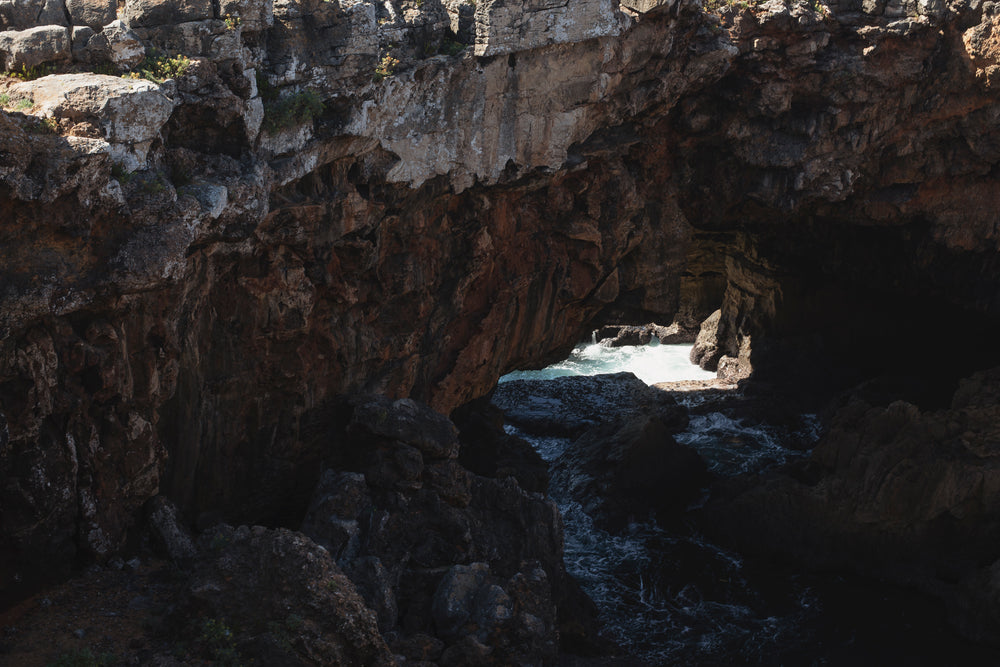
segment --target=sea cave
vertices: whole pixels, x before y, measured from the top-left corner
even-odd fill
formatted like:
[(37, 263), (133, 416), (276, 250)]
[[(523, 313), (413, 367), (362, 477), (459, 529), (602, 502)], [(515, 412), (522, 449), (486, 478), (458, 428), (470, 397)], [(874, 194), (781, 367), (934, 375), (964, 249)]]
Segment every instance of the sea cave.
[(999, 13), (992, 3), (891, 0), (268, 0), (0, 0), (0, 663), (15, 665), (431, 665), (996, 664), (1000, 659), (1000, 213)]

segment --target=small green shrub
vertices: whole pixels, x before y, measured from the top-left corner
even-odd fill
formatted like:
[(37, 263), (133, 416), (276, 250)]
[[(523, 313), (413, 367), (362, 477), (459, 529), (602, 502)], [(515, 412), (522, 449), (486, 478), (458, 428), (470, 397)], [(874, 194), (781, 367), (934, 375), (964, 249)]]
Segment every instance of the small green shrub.
[(18, 111), (25, 111), (29, 109), (33, 106), (33, 100), (30, 98), (23, 98), (11, 97), (8, 93), (0, 94), (0, 108), (12, 108)]
[(322, 113), (325, 107), (319, 95), (314, 91), (306, 90), (284, 98), (268, 102), (262, 93), (261, 97), (264, 101), (264, 126), (267, 131), (272, 132), (285, 128), (306, 123)]
[(256, 79), (258, 94), (264, 103), (274, 102), (278, 100), (280, 96), (277, 88), (273, 86), (264, 74), (257, 70), (256, 75)]
[(48, 117), (35, 120), (28, 125), (28, 130), (36, 134), (55, 134), (58, 132), (59, 128), (58, 120), (53, 117)]
[(30, 81), (52, 74), (56, 73), (57, 69), (55, 65), (49, 64), (42, 64), (32, 67), (28, 67), (22, 64), (21, 69), (5, 72), (4, 75), (13, 78), (19, 79), (23, 81)]
[(387, 53), (381, 59), (375, 69), (373, 81), (377, 83), (394, 74), (396, 69), (400, 63), (400, 60)]
[(93, 73), (97, 74), (113, 76), (119, 76), (120, 71), (111, 63), (102, 63), (95, 65), (92, 69)]
[(125, 185), (133, 178), (134, 174), (126, 169), (123, 164), (113, 164), (111, 170), (112, 177), (116, 179), (121, 185)]
[(225, 667), (235, 667), (242, 664), (236, 645), (234, 634), (223, 620), (213, 619), (206, 619), (202, 624), (199, 639), (214, 662)]
[(454, 56), (462, 52), (466, 47), (466, 45), (451, 39), (444, 39), (441, 44), (439, 52), (441, 54), (449, 56)]
[(227, 30), (232, 31), (239, 27), (241, 23), (241, 20), (239, 16), (234, 16), (230, 14), (227, 14), (224, 19), (224, 22)]
[(190, 66), (192, 61), (183, 55), (172, 57), (160, 54), (156, 51), (151, 49), (143, 60), (135, 69), (123, 75), (123, 78), (134, 79), (145, 79), (160, 84), (169, 79), (182, 77)]

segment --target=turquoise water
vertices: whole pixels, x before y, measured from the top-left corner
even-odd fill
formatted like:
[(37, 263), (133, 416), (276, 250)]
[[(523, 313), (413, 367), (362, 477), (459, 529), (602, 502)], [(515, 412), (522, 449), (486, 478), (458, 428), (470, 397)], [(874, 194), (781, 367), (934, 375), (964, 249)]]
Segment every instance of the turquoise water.
[(571, 375), (593, 375), (629, 371), (648, 384), (689, 380), (711, 379), (716, 377), (716, 373), (703, 370), (689, 361), (691, 345), (663, 345), (654, 337), (650, 343), (644, 346), (630, 346), (610, 348), (594, 343), (577, 346), (566, 360), (536, 371), (515, 371), (500, 378), (500, 382), (522, 379), (527, 380), (542, 380)]

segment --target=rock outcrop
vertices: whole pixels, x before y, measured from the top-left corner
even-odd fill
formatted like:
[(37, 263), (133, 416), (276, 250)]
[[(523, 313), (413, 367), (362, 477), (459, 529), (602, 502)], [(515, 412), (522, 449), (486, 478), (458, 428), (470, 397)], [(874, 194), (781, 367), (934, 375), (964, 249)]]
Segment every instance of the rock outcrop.
[(501, 383), (492, 396), (493, 403), (505, 411), (506, 420), (525, 432), (541, 438), (564, 438), (572, 440), (561, 454), (550, 462), (552, 479), (563, 491), (565, 498), (578, 504), (602, 528), (619, 533), (632, 520), (644, 520), (653, 514), (664, 524), (683, 511), (687, 505), (698, 498), (710, 480), (705, 463), (694, 450), (676, 442), (672, 436), (688, 425), (687, 411), (665, 391), (649, 387), (629, 372), (605, 375), (560, 377), (550, 380), (514, 380)]
[(992, 641), (997, 635), (996, 586), (991, 572), (999, 555), (996, 548), (1000, 527), (1000, 501), (996, 458), (1000, 372), (995, 369), (963, 380), (949, 409), (926, 411), (899, 399), (887, 405), (871, 405), (862, 397), (854, 396), (838, 411), (808, 460), (768, 474), (763, 480), (737, 479), (717, 490), (717, 497), (704, 509), (706, 524), (748, 553), (765, 554), (811, 569), (847, 569), (914, 587), (946, 601), (954, 624), (973, 640)]
[[(756, 381), (845, 384), (885, 366), (904, 366), (930, 342), (961, 358), (933, 369), (947, 385), (961, 368), (987, 367), (998, 314), (996, 132), (998, 121), (994, 6), (960, 2), (766, 2), (746, 7), (685, 2), (583, 2), (573, 6), (515, 2), (322, 2), (318, 0), (126, 1), (120, 7), (89, 1), (0, 2), (0, 57), (13, 74), (0, 89), (0, 588), (88, 559), (107, 559), (123, 548), (148, 499), (162, 492), (188, 517), (219, 511), (232, 523), (293, 524), (304, 512), (331, 446), (326, 439), (344, 397), (370, 393), (425, 402), (444, 415), (491, 390), (502, 373), (557, 358), (603, 320), (671, 322), (692, 330), (722, 303), (713, 347), (732, 378), (753, 370)], [(448, 457), (411, 443), (374, 448), (372, 470), (343, 468), (388, 494), (433, 489), (444, 505), (473, 507), (482, 494), (544, 504), (497, 481), (473, 481)], [(508, 553), (505, 569), (478, 555), (438, 567), (489, 563), (488, 588), (533, 575)]]

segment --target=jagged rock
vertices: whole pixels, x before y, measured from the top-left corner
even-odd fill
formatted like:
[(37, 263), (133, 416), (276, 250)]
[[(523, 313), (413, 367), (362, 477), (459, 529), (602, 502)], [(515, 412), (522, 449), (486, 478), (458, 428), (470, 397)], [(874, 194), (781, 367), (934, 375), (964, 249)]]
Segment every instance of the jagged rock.
[(519, 572), (505, 582), (491, 575), (487, 563), (453, 566), (441, 581), (434, 595), (432, 613), (439, 636), (450, 644), (441, 657), (442, 664), (499, 665), (512, 663), (539, 665), (554, 658), (557, 646), (548, 581), (544, 570), (529, 563), (522, 564), (527, 573)]
[(109, 23), (97, 34), (89, 34), (74, 27), (73, 38), (74, 59), (97, 65), (111, 63), (121, 71), (134, 67), (143, 61), (146, 51), (137, 34), (133, 32), (119, 20), (114, 20)]
[(570, 376), (541, 381), (529, 380), (517, 380), (500, 383), (493, 395), (492, 402), (504, 411), (507, 421), (530, 433), (574, 437), (599, 424), (618, 422), (639, 415), (657, 415), (672, 428), (681, 429), (687, 425), (687, 414), (668, 393), (650, 387), (630, 373), (618, 373), (592, 376)]
[(239, 30), (230, 26), (235, 19), (230, 18), (230, 25), (224, 20), (211, 18), (204, 20), (169, 23), (152, 27), (137, 27), (135, 33), (153, 45), (156, 49), (168, 53), (182, 53), (192, 57), (199, 56), (215, 61), (224, 61), (231, 60), (242, 61), (241, 34)]
[(617, 347), (635, 345), (647, 345), (655, 336), (661, 344), (676, 344), (694, 342), (694, 332), (675, 322), (669, 326), (663, 326), (652, 323), (644, 325), (606, 325), (596, 330), (592, 334), (593, 339), (607, 347)]
[(459, 457), (460, 463), (471, 471), (481, 476), (497, 478), (513, 477), (521, 488), (529, 492), (546, 493), (549, 481), (548, 465), (527, 441), (504, 432), (504, 414), (498, 407), (481, 398), (452, 412), (452, 418), (459, 429), (459, 436), (462, 444)]
[(681, 1), (679, 0), (627, 0), (621, 3), (621, 5), (642, 14), (654, 11), (669, 11)]
[(129, 80), (98, 74), (66, 74), (50, 76), (16, 85), (11, 90), (35, 100), (32, 111), (35, 115), (65, 120), (75, 126), (85, 125), (96, 129), (110, 145), (108, 149), (113, 159), (121, 162), (126, 170), (132, 171), (146, 167), (147, 151), (174, 109), (174, 103), (161, 92), (160, 87), (151, 82), (142, 80)]
[(481, 0), (476, 5), (476, 33), (475, 56), (494, 56), (551, 45), (619, 34), (628, 26), (629, 20), (618, 11), (618, 4), (602, 0), (587, 0), (575, 3), (571, 11), (567, 5), (536, 4), (520, 0)]
[(104, 27), (116, 20), (117, 0), (66, 0), (66, 9), (74, 26), (87, 26), (96, 31), (100, 31)]
[(564, 480), (561, 484), (596, 522), (615, 531), (622, 529), (632, 520), (644, 520), (652, 510), (663, 525), (698, 498), (710, 480), (706, 464), (694, 450), (673, 440), (674, 428), (669, 428), (658, 417), (638, 417), (627, 421), (606, 423), (589, 430), (579, 437), (553, 465), (552, 477)]
[(988, 88), (995, 86), (1000, 75), (1000, 46), (995, 35), (1000, 27), (1000, 16), (994, 16), (968, 29), (963, 35), (963, 43), (969, 58), (969, 66), (974, 69), (976, 77)]
[(717, 370), (720, 357), (725, 353), (719, 348), (718, 335), (718, 329), (722, 315), (721, 310), (716, 310), (702, 324), (690, 354), (690, 361), (706, 370)]
[(67, 25), (64, 3), (59, 0), (3, 0), (0, 4), (0, 28), (7, 30), (26, 30), (41, 25)]
[(358, 538), (360, 530), (357, 520), (363, 511), (371, 507), (372, 502), (370, 498), (364, 476), (358, 473), (336, 472), (332, 470), (325, 470), (321, 478), (302, 524), (301, 530), (319, 544), (325, 547), (339, 563), (345, 563), (356, 555), (359, 549)]
[(74, 26), (71, 30), (71, 46), (72, 58), (74, 62), (90, 63), (90, 54), (86, 48), (90, 40), (95, 35), (95, 30), (86, 26)]
[(126, 0), (121, 17), (125, 23), (133, 28), (150, 27), (211, 19), (215, 18), (214, 12), (211, 0)]
[(442, 459), (455, 458), (458, 454), (459, 442), (456, 428), (446, 417), (411, 399), (399, 399), (394, 401), (384, 396), (377, 396), (361, 401), (355, 406), (351, 427), (357, 431), (401, 441), (415, 447), (430, 459)]
[(768, 474), (763, 480), (740, 479), (723, 486), (705, 509), (707, 525), (748, 552), (778, 555), (810, 568), (846, 568), (911, 586), (944, 599), (953, 613), (952, 621), (968, 636), (979, 639), (996, 635), (998, 614), (991, 576), (982, 564), (994, 563), (1000, 530), (1000, 466), (994, 461), (999, 441), (998, 370), (974, 375), (963, 382), (950, 409), (926, 412), (902, 400), (877, 408), (855, 397), (838, 411), (807, 462)]
[(653, 333), (650, 327), (625, 325), (623, 326), (606, 326), (595, 332), (595, 336), (598, 342), (607, 347), (616, 347), (638, 345), (647, 345), (652, 339)]
[[(706, 11), (689, 4), (629, 18), (605, 2), (562, 7), (478, 5), (488, 57), (434, 55), (450, 21), (441, 3), (308, 2), (277, 2), (267, 31), (268, 4), (249, 3), (235, 26), (232, 3), (126, 3), (123, 16), (141, 41), (171, 40), (193, 50), (189, 73), (160, 88), (176, 105), (164, 126), (161, 113), (130, 112), (148, 141), (111, 142), (101, 118), (44, 124), (18, 84), (0, 81), (6, 101), (0, 117), (0, 286), (0, 407), (9, 422), (9, 442), (0, 464), (4, 529), (0, 551), (28, 564), (42, 551), (65, 565), (76, 544), (97, 559), (118, 547), (142, 506), (161, 486), (191, 516), (210, 510), (254, 521), (293, 521), (305, 506), (325, 459), (358, 473), (371, 439), (329, 438), (331, 401), (375, 391), (423, 401), (443, 413), (489, 392), (504, 371), (543, 365), (563, 355), (598, 320), (699, 322), (723, 302), (718, 348), (733, 358), (752, 336), (755, 380), (806, 376), (800, 387), (819, 386), (859, 356), (870, 366), (924, 363), (933, 347), (986, 366), (997, 328), (997, 115), (995, 94), (977, 83), (976, 70), (989, 70), (992, 9), (958, 3), (940, 17), (940, 3), (863, 2), (861, 8), (774, 2)], [(370, 519), (404, 523), (393, 502), (418, 498), (406, 520), (426, 529), (396, 552), (388, 533), (375, 535), (384, 568), (405, 559), (442, 568), (461, 562), (508, 560), (479, 555), (489, 549), (547, 550), (559, 531), (532, 532), (511, 518), (501, 520), (508, 544), (472, 536), (468, 523), (487, 500), (515, 508), (514, 516), (545, 516), (547, 505), (514, 481), (472, 481), (468, 508), (461, 492), (446, 500), (427, 484), (432, 457), (421, 449), (425, 472), (407, 488), (377, 486)], [(0, 3), (0, 23), (7, 32), (66, 22), (61, 2)], [(282, 115), (277, 104), (312, 92), (324, 106)], [(376, 83), (375, 68), (399, 36), (399, 67)], [(412, 601), (437, 584), (412, 566)], [(118, 343), (83, 335), (95, 321), (107, 323)], [(400, 617), (418, 631), (426, 605), (412, 603)], [(204, 183), (227, 189), (201, 193), (180, 188)], [(484, 457), (483, 472), (500, 467), (500, 457)], [(909, 347), (920, 333), (936, 344)], [(53, 353), (36, 353), (47, 336)]]
[[(202, 535), (199, 541), (200, 556), (191, 579), (190, 595), (209, 609), (210, 618), (223, 619), (229, 625), (250, 636), (265, 636), (271, 651), (277, 651), (283, 664), (335, 664), (392, 665), (396, 663), (379, 633), (375, 614), (367, 607), (351, 582), (340, 570), (326, 551), (300, 534), (288, 530), (241, 526), (237, 528), (223, 525)], [(275, 623), (284, 629), (285, 637), (266, 637)], [(285, 621), (292, 616), (296, 617), (294, 623)]]
[(43, 25), (19, 31), (8, 31), (0, 32), (0, 52), (3, 56), (3, 68), (8, 71), (29, 70), (43, 64), (67, 61), (71, 58), (72, 43), (70, 33), (66, 27), (58, 25)]
[(436, 637), (422, 633), (415, 633), (408, 637), (399, 639), (393, 643), (391, 648), (395, 654), (403, 655), (407, 660), (416, 662), (423, 661), (432, 662), (439, 658), (445, 647), (445, 643)]
[(398, 585), (377, 557), (362, 557), (349, 562), (348, 576), (355, 585), (367, 605), (376, 613), (379, 628), (383, 633), (387, 633), (396, 627), (398, 619), (398, 607), (395, 595), (395, 591)]
[(246, 32), (252, 32), (264, 30), (273, 24), (273, 2), (266, 0), (221, 0), (219, 4), (219, 14), (220, 18), (233, 17), (238, 18), (240, 28)]
[(181, 523), (176, 506), (168, 499), (162, 496), (156, 496), (149, 502), (149, 523), (157, 539), (162, 545), (171, 559), (178, 563), (184, 564), (192, 560), (198, 553), (191, 535), (187, 528)]
[[(552, 656), (558, 643), (557, 603), (582, 594), (565, 572), (562, 562), (562, 533), (558, 511), (550, 499), (523, 491), (511, 476), (500, 480), (473, 475), (452, 458), (434, 458), (402, 440), (438, 444), (427, 450), (450, 456), (455, 427), (445, 418), (412, 401), (395, 402), (368, 397), (359, 400), (345, 430), (343, 448), (369, 450), (343, 462), (364, 469), (364, 474), (325, 471), (301, 528), (331, 551), (378, 617), (381, 631), (413, 638), (428, 634), (444, 639), (449, 644), (405, 652), (429, 660), (428, 653), (458, 655), (470, 635), (496, 665), (523, 661), (535, 665), (539, 656)], [(465, 572), (473, 562), (472, 570), (485, 572), (464, 619), (446, 619), (466, 612), (453, 605), (444, 610), (442, 597), (461, 598), (452, 584), (441, 582), (446, 571)], [(594, 629), (585, 597), (561, 611), (559, 623), (568, 627)], [(466, 442), (472, 444), (472, 434), (484, 430), (467, 427)], [(424, 436), (417, 435), (422, 424), (428, 429)]]

